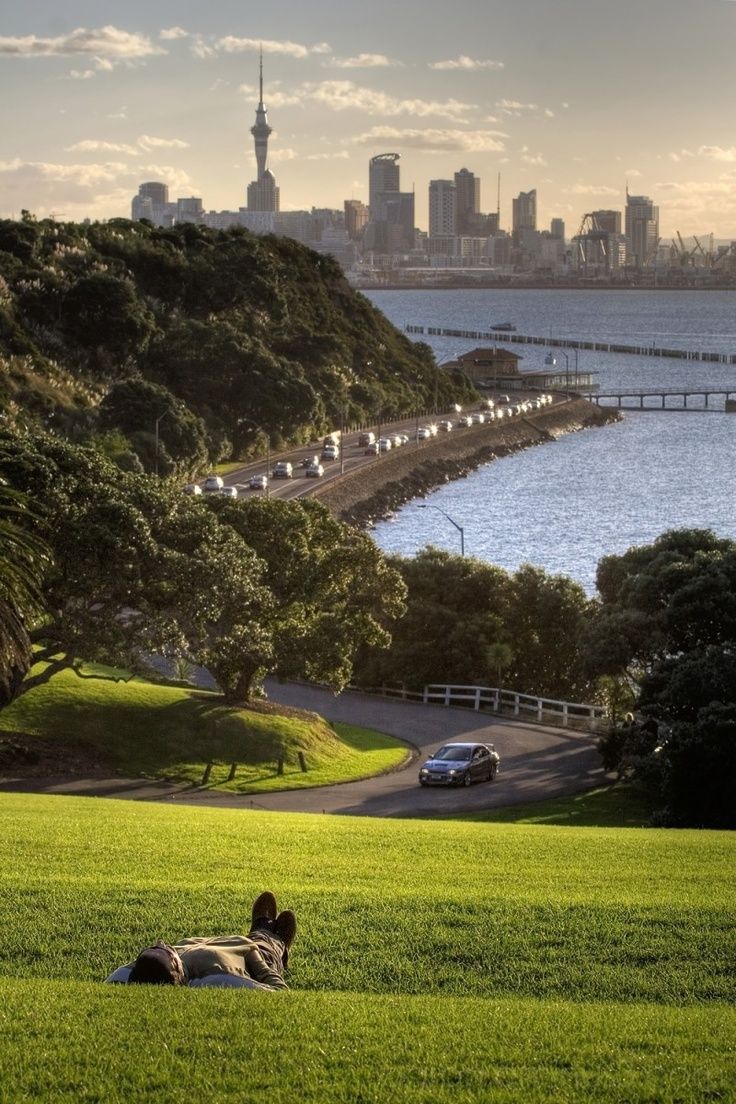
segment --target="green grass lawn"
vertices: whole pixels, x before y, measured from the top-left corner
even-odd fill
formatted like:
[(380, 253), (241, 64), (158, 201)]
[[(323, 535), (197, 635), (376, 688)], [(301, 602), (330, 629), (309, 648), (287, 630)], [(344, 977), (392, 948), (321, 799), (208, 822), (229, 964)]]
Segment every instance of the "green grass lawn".
[(550, 800), (491, 809), (476, 813), (461, 814), (463, 820), (528, 824), (539, 824), (578, 827), (646, 827), (650, 819), (650, 810), (643, 790), (631, 783), (621, 783)]
[[(169, 779), (180, 783), (200, 783), (207, 763), (215, 763), (208, 784), (246, 794), (356, 780), (395, 768), (407, 759), (407, 746), (386, 735), (349, 725), (331, 725), (315, 714), (257, 702), (249, 709), (229, 707), (219, 695), (205, 691), (167, 686), (136, 679), (124, 682), (125, 673), (88, 664), (82, 671), (83, 678), (68, 670), (57, 673), (48, 682), (33, 688), (0, 713), (0, 731), (19, 732), (81, 745), (119, 774)], [(228, 782), (230, 763), (237, 762), (236, 778)], [(284, 774), (277, 774), (277, 760), (283, 754)], [(298, 752), (303, 753), (308, 772), (301, 771)], [(33, 673), (44, 668), (38, 663)]]
[[(0, 1100), (89, 1101), (448, 1101), (680, 1102), (730, 1100), (736, 1075), (734, 995), (734, 836), (723, 832), (575, 828), (495, 823), (399, 821), (202, 809), (87, 799), (2, 794), (0, 802)], [(253, 896), (267, 886), (297, 912), (301, 931), (291, 956), (290, 994), (105, 988), (96, 982), (154, 938), (244, 930)]]

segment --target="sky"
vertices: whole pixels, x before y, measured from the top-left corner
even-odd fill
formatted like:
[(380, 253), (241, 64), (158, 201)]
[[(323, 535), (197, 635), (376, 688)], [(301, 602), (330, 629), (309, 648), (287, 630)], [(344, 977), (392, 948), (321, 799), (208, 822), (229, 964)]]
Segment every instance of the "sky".
[(736, 0), (371, 0), (280, 0), (276, 3), (226, 0), (126, 0), (29, 0), (23, 5), (0, 0), (0, 216), (18, 217), (21, 209), (60, 219), (130, 217), (130, 200), (143, 180), (165, 180), (172, 196), (201, 196), (207, 211), (244, 207), (246, 187), (256, 174), (251, 128), (257, 100), (259, 45), (264, 49), (264, 97), (270, 122), (269, 165), (280, 187), (282, 210), (339, 206), (347, 198), (368, 199), (368, 160), (379, 152), (399, 152), (402, 190), (416, 189), (416, 224), (427, 228), (427, 182), (467, 168), (481, 178), (481, 210), (495, 212), (501, 173), (501, 226), (510, 228), (512, 196), (536, 187), (540, 230), (556, 217), (564, 218), (568, 237), (577, 232), (584, 213), (601, 208), (624, 209), (626, 192), (649, 195), (659, 207), (661, 236), (714, 234), (717, 239), (736, 239)]

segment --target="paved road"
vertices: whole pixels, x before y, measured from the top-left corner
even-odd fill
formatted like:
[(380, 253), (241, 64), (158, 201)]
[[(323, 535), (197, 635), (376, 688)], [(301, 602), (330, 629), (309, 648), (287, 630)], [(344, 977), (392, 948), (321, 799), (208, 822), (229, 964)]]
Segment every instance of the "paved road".
[[(401, 770), (364, 781), (263, 795), (239, 795), (146, 783), (132, 779), (36, 780), (0, 785), (0, 790), (8, 789), (107, 796), (144, 800), (168, 800), (184, 805), (399, 817), (419, 817), (485, 809), (550, 798), (582, 791), (607, 781), (592, 737), (560, 729), (499, 720), (470, 710), (400, 702), (350, 692), (338, 696), (317, 687), (270, 682), (267, 689), (272, 700), (318, 712), (330, 720), (360, 724), (403, 739), (409, 744), (413, 759)], [(494, 783), (479, 783), (467, 789), (419, 788), (416, 773), (420, 760), (446, 740), (475, 740), (494, 743), (501, 757), (501, 770)]]

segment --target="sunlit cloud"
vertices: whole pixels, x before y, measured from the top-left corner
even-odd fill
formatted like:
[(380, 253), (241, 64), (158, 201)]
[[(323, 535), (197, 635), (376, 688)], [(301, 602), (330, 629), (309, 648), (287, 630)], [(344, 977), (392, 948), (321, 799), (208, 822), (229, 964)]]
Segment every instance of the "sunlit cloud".
[(349, 156), (347, 149), (342, 151), (318, 153), (307, 155), (304, 159), (308, 161), (348, 160)]
[(27, 57), (94, 55), (120, 60), (135, 60), (167, 52), (153, 43), (148, 36), (125, 31), (110, 25), (94, 29), (78, 28), (69, 33), (55, 37), (43, 37), (32, 35), (18, 37), (0, 36), (0, 55)]
[(143, 149), (149, 151), (155, 149), (184, 149), (189, 148), (189, 143), (180, 139), (174, 138), (170, 139), (146, 135), (144, 134), (137, 139), (138, 145)]
[(117, 143), (101, 140), (86, 139), (78, 142), (70, 146), (66, 147), (67, 152), (96, 152), (126, 154), (130, 156), (140, 156), (141, 150), (131, 145), (123, 143)]
[(397, 66), (399, 63), (390, 59), (385, 55), (372, 53), (362, 53), (355, 56), (343, 58), (332, 57), (329, 62), (323, 62), (324, 67), (329, 67), (342, 69), (361, 68), (375, 68)]
[(621, 190), (610, 186), (591, 184), (579, 183), (563, 190), (567, 194), (578, 196), (621, 196)]
[[(380, 91), (360, 86), (349, 80), (330, 80), (319, 82), (304, 82), (290, 91), (276, 90), (267, 94), (266, 98), (268, 107), (303, 106), (309, 101), (335, 112), (352, 111), (385, 117), (404, 115), (423, 117), (434, 116), (460, 120), (478, 106), (451, 99), (440, 101), (428, 101), (421, 99), (400, 99)], [(242, 85), (239, 89), (245, 94), (251, 94), (249, 85)]]
[(376, 126), (352, 139), (352, 144), (363, 145), (375, 145), (379, 143), (391, 143), (398, 146), (433, 152), (455, 151), (462, 152), (499, 152), (505, 149), (503, 138), (507, 136), (499, 132), (481, 131), (468, 131), (456, 129), (411, 129), (386, 126)]
[(163, 40), (176, 40), (189, 37), (189, 32), (178, 26), (171, 26), (173, 27), (162, 29), (159, 33), (159, 37)]
[(694, 158), (700, 157), (705, 159), (723, 162), (736, 162), (736, 146), (726, 147), (707, 145), (701, 145), (698, 149), (693, 151), (685, 149), (681, 150), (681, 157)]
[(88, 80), (96, 76), (95, 70), (90, 69), (82, 70), (72, 69), (69, 73), (69, 78), (73, 80)]
[(474, 59), (465, 55), (461, 55), (454, 59), (442, 60), (428, 63), (430, 68), (436, 70), (463, 70), (467, 71), (482, 70), (501, 70), (505, 68), (505, 64), (503, 61), (488, 59)]
[(214, 43), (215, 49), (224, 53), (257, 52), (262, 50), (264, 54), (283, 55), (301, 59), (308, 57), (310, 53), (322, 53), (324, 48), (328, 44), (321, 43), (316, 47), (310, 47), (287, 40), (263, 40), (229, 35), (218, 39)]

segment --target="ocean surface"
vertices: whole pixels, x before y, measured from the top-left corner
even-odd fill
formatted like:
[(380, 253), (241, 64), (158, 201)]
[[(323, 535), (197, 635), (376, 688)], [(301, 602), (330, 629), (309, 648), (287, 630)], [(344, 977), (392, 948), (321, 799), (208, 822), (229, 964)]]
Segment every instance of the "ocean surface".
[[(669, 528), (706, 527), (721, 535), (736, 538), (736, 414), (694, 409), (686, 411), (625, 412), (623, 422), (569, 436), (496, 461), (424, 498), (423, 502), (439, 509), (425, 510), (410, 502), (389, 521), (378, 524), (372, 534), (382, 549), (410, 556), (428, 544), (460, 552), (460, 534), (440, 511), (447, 513), (464, 531), (465, 553), (512, 570), (525, 561), (572, 576), (594, 594), (596, 564), (601, 557), (649, 541)], [(510, 321), (521, 334), (736, 353), (736, 292), (489, 290), (370, 291), (369, 298), (402, 330), (406, 324), (486, 330), (494, 323)], [(579, 351), (579, 370), (596, 373), (601, 392), (622, 387), (641, 389), (696, 387), (736, 389), (736, 365)], [(564, 370), (565, 355), (542, 346), (513, 345), (522, 370), (543, 368), (545, 355), (551, 350)], [(479, 342), (425, 337), (442, 363)], [(576, 354), (566, 349), (572, 371)]]

